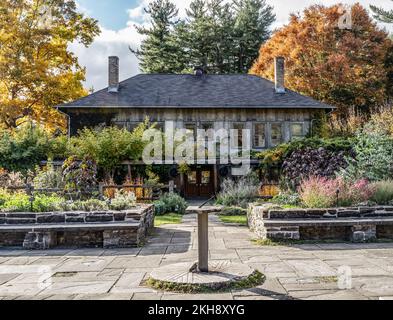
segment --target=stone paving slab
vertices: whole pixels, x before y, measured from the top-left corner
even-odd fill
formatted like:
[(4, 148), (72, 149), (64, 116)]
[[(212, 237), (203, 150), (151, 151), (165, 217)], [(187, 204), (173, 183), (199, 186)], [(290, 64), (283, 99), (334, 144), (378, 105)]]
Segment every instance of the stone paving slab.
[[(240, 263), (263, 272), (267, 277), (265, 284), (256, 288), (221, 294), (212, 294), (188, 295), (158, 292), (143, 286), (143, 282), (155, 268), (183, 262), (191, 264), (197, 260), (197, 240), (196, 215), (184, 216), (183, 224), (163, 226), (156, 229), (143, 248), (109, 250), (99, 249), (58, 249), (47, 251), (34, 251), (7, 249), (0, 249), (0, 299), (59, 300), (93, 300), (177, 300), (181, 299), (202, 300), (279, 300), (298, 299), (333, 300), (337, 299), (360, 300), (390, 300), (393, 296), (393, 243), (370, 243), (366, 244), (328, 243), (265, 247), (259, 246), (252, 242), (254, 236), (246, 227), (226, 225), (218, 221), (217, 217), (209, 216), (210, 226), (209, 238), (211, 245), (209, 253), (211, 260), (227, 260)], [(345, 266), (350, 270), (351, 290), (339, 290), (338, 268)], [(32, 272), (18, 273), (21, 267), (47, 267), (52, 271), (43, 277)], [(51, 280), (51, 286), (45, 287), (47, 283), (40, 280)], [(9, 272), (10, 268), (14, 268), (15, 273)]]

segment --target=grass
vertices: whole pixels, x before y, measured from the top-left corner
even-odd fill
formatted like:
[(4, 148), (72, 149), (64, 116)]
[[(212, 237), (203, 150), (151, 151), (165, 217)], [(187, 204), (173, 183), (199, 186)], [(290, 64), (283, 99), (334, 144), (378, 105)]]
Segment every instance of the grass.
[(176, 214), (172, 213), (174, 214), (168, 214), (160, 216), (156, 216), (155, 219), (155, 227), (161, 226), (162, 225), (177, 224), (181, 224), (183, 215)]
[(208, 285), (206, 284), (185, 284), (162, 281), (156, 280), (151, 278), (147, 280), (144, 284), (149, 287), (160, 291), (169, 292), (173, 292), (186, 294), (207, 293), (229, 292), (232, 290), (250, 289), (261, 285), (265, 283), (266, 278), (263, 274), (258, 271), (254, 271), (254, 273), (248, 277), (244, 279), (237, 280), (231, 281), (224, 283), (216, 283)]
[[(258, 246), (292, 246), (297, 245), (318, 244), (354, 244), (353, 242), (349, 241), (339, 240), (282, 240), (262, 239), (255, 239), (251, 241)], [(379, 239), (375, 240), (371, 240), (366, 242), (367, 243), (393, 243), (393, 239)], [(354, 243), (356, 244), (363, 244), (361, 243)]]
[(247, 216), (244, 215), (240, 216), (221, 216), (223, 215), (219, 216), (220, 220), (224, 223), (233, 224), (245, 225), (246, 226), (248, 222), (247, 220)]

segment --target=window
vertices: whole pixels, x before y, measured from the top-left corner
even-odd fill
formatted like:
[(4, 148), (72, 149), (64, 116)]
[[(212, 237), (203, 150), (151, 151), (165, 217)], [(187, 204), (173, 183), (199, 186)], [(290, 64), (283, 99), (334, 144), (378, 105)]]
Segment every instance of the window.
[(189, 124), (185, 124), (184, 128), (189, 131), (190, 131), (190, 136), (194, 138), (195, 140), (196, 136), (196, 132), (197, 134), (196, 128), (196, 124), (192, 123), (187, 123)]
[(188, 184), (193, 185), (197, 185), (197, 173), (196, 171), (192, 171), (190, 172), (189, 172), (187, 176), (188, 180)]
[(233, 129), (236, 130), (237, 130), (237, 137), (236, 139), (236, 134), (233, 138), (234, 140), (232, 141), (233, 145), (232, 147), (235, 148), (242, 148), (243, 144), (243, 131), (245, 128), (245, 124), (241, 123), (237, 123), (233, 124)]
[(278, 145), (282, 143), (283, 141), (283, 134), (282, 129), (283, 127), (281, 123), (274, 123), (276, 124), (271, 124), (271, 144), (273, 147)]
[(304, 137), (303, 124), (299, 123), (294, 123), (290, 125), (291, 137), (292, 140), (300, 139)]
[(266, 128), (265, 124), (260, 124), (254, 124), (254, 148), (258, 148), (256, 149), (262, 148), (266, 148), (266, 135), (265, 128)]

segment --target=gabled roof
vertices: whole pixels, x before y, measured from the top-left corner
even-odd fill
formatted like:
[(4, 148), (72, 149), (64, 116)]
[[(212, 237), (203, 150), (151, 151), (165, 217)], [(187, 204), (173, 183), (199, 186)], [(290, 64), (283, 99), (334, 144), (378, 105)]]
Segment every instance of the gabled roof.
[(334, 109), (334, 107), (321, 103), (313, 99), (289, 90), (284, 94), (276, 94), (274, 82), (252, 75), (205, 75), (201, 76), (191, 75), (149, 74), (141, 74), (120, 83), (119, 92), (115, 93), (109, 93), (107, 88), (70, 103), (58, 106), (59, 109), (96, 107), (109, 108), (113, 107), (128, 108), (154, 108), (158, 107), (167, 108), (173, 107), (182, 108), (299, 108)]

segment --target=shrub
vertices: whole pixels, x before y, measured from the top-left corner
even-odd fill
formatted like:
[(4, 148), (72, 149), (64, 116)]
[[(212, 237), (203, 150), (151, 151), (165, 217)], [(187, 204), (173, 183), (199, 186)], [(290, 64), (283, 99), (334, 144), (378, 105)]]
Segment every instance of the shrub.
[(136, 198), (134, 193), (132, 192), (117, 191), (115, 195), (114, 199), (112, 199), (109, 206), (111, 210), (114, 210), (119, 211), (131, 209), (135, 207), (136, 203)]
[(249, 175), (242, 177), (236, 181), (232, 179), (225, 179), (221, 186), (221, 191), (217, 198), (217, 204), (229, 207), (234, 206), (242, 207), (243, 208), (247, 208), (249, 203), (255, 201), (259, 195), (261, 184), (258, 177), (254, 172)]
[(133, 132), (129, 132), (126, 128), (110, 127), (95, 130), (87, 129), (80, 131), (78, 136), (71, 139), (68, 148), (68, 153), (74, 155), (80, 159), (81, 159), (87, 156), (95, 161), (100, 167), (104, 169), (107, 178), (113, 178), (115, 169), (120, 165), (122, 161), (129, 160), (138, 160), (141, 158), (143, 150), (146, 144), (142, 139), (143, 133), (148, 127), (148, 121), (143, 122)]
[(26, 182), (29, 182), (28, 176), (26, 177), (21, 174), (23, 173), (17, 172), (9, 172), (6, 170), (0, 168), (0, 186), (5, 188), (12, 187), (21, 187), (25, 186)]
[(46, 196), (48, 195), (39, 194), (41, 195), (37, 195), (34, 197), (33, 206), (33, 211), (36, 212), (48, 212), (59, 211), (60, 209), (60, 204), (65, 201), (63, 198), (59, 197), (56, 195)]
[(80, 162), (76, 157), (69, 157), (64, 163), (62, 168), (62, 172), (63, 180), (65, 184), (65, 190), (70, 191), (78, 191), (85, 192), (95, 187), (97, 183), (97, 166), (94, 160), (86, 157)]
[(371, 186), (374, 192), (373, 197), (372, 195), (371, 200), (379, 205), (388, 205), (393, 204), (393, 183), (392, 179), (387, 181), (382, 181), (373, 183)]
[(155, 204), (156, 213), (157, 215), (161, 215), (171, 213), (175, 213), (185, 215), (188, 204), (182, 197), (177, 194), (173, 193), (166, 193), (157, 201), (153, 204)]
[(353, 180), (366, 179), (371, 182), (385, 180), (389, 180), (393, 178), (393, 139), (385, 134), (373, 132), (368, 132), (366, 127), (365, 129), (358, 133), (356, 137), (356, 141), (354, 145), (354, 150), (356, 155), (355, 158), (347, 158), (348, 165), (346, 169), (342, 169), (338, 174), (346, 180)]
[[(88, 199), (90, 200), (82, 201), (78, 201), (74, 202), (71, 206), (71, 210), (65, 210), (68, 211), (84, 211), (88, 212), (97, 211), (105, 211), (109, 209), (108, 206), (107, 202), (96, 199)], [(63, 204), (63, 208), (65, 209), (69, 208), (68, 206)]]
[(306, 148), (294, 151), (284, 162), (282, 166), (283, 176), (289, 187), (294, 189), (300, 182), (302, 180), (306, 179), (311, 176), (316, 176), (330, 178), (335, 177), (336, 172), (348, 165), (346, 159), (347, 152), (341, 151), (331, 151), (324, 148), (313, 149), (308, 147)]
[(273, 198), (272, 202), (278, 204), (283, 205), (294, 206), (298, 206), (301, 204), (301, 200), (299, 194), (297, 193), (285, 192), (283, 192)]
[(308, 179), (303, 181), (302, 182), (299, 188), (299, 195), (302, 202), (306, 207), (311, 208), (326, 208), (334, 206), (336, 194), (337, 186), (334, 180), (330, 180), (326, 178), (320, 177), (312, 177)]
[(33, 181), (35, 189), (64, 189), (63, 177), (62, 174), (61, 170), (56, 169), (51, 165), (50, 165), (45, 168), (41, 170), (39, 168), (36, 172), (36, 175)]
[(22, 172), (25, 173), (35, 168), (42, 160), (46, 160), (51, 150), (51, 136), (43, 129), (30, 123), (12, 131), (4, 131), (0, 132), (0, 166), (10, 171)]
[(341, 178), (334, 179), (330, 179), (319, 177), (311, 177), (310, 179), (304, 180), (299, 188), (300, 199), (305, 206), (309, 208), (326, 208), (336, 206), (348, 206), (360, 204), (360, 203), (369, 201), (373, 195), (373, 188), (366, 179), (358, 180), (352, 183)]
[(0, 208), (3, 207), (4, 204), (9, 200), (10, 196), (10, 195), (6, 189), (0, 189)]
[(23, 193), (16, 193), (12, 195), (3, 203), (2, 210), (8, 212), (30, 212), (31, 210), (31, 204), (29, 200), (29, 196)]

